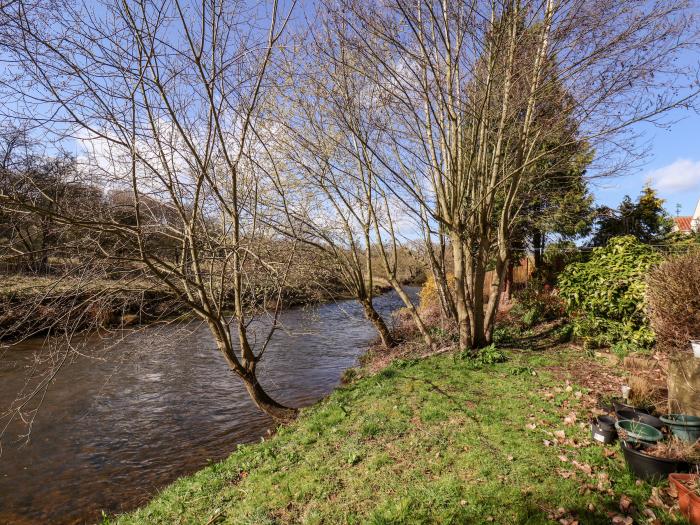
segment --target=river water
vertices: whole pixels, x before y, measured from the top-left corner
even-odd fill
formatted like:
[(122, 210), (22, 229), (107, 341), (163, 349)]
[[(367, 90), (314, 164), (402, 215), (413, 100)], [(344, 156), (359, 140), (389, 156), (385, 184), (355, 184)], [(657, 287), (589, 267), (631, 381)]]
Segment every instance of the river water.
[[(85, 341), (87, 357), (79, 357), (63, 367), (51, 385), (36, 415), (29, 440), (20, 437), (28, 428), (15, 420), (3, 436), (0, 460), (0, 524), (46, 523), (59, 524), (94, 523), (104, 510), (107, 514), (128, 510), (147, 502), (158, 490), (178, 477), (196, 471), (211, 462), (223, 459), (240, 443), (258, 441), (274, 424), (252, 404), (240, 382), (228, 370), (224, 360), (217, 352), (206, 327), (195, 321), (172, 326), (150, 327), (131, 334), (119, 334), (119, 341), (94, 335)], [(360, 354), (376, 336), (355, 301), (342, 301), (304, 309), (291, 309), (281, 314), (282, 328), (276, 332), (260, 366), (260, 381), (275, 398), (292, 406), (307, 406), (332, 391), (344, 370), (355, 365)], [(6, 409), (24, 383), (42, 343), (38, 341), (19, 344), (0, 356), (0, 414)], [(393, 292), (374, 299), (378, 310), (386, 317), (402, 304)]]

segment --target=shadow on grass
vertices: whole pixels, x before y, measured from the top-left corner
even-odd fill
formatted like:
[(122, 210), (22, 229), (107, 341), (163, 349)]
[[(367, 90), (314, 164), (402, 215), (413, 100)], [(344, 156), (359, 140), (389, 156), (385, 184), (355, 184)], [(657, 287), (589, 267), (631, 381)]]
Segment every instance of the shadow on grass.
[(564, 319), (561, 319), (532, 329), (504, 341), (496, 343), (498, 347), (515, 350), (534, 352), (539, 352), (547, 350), (557, 345), (568, 342), (570, 340), (569, 326)]

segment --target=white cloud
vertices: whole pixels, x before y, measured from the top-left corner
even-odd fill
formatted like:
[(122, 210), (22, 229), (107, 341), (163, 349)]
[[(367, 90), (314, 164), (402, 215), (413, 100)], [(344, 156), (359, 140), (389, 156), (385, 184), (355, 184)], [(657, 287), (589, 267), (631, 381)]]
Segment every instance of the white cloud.
[(700, 191), (700, 161), (695, 161), (688, 159), (678, 159), (672, 163), (649, 173), (649, 177), (654, 187), (663, 192), (673, 193), (684, 191), (695, 190)]

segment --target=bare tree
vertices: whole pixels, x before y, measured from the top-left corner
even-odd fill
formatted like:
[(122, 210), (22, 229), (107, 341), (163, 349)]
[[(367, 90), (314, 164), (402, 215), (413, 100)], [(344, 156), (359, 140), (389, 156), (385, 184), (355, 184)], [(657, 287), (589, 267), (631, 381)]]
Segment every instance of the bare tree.
[[(393, 343), (384, 322), (372, 307), (371, 289), (367, 289), (365, 282), (371, 283), (375, 274), (380, 270), (405, 305), (428, 346), (433, 347), (433, 340), (410, 297), (398, 278), (400, 235), (393, 216), (400, 204), (382, 185), (382, 179), (375, 171), (382, 168), (366, 145), (384, 128), (364, 117), (377, 115), (371, 108), (382, 101), (378, 99), (379, 89), (356, 72), (359, 65), (354, 59), (352, 50), (343, 47), (343, 42), (333, 40), (333, 34), (321, 32), (312, 36), (306, 44), (311, 56), (305, 62), (305, 69), (297, 75), (304, 80), (295, 84), (286, 101), (290, 118), (285, 119), (286, 134), (289, 138), (288, 157), (292, 165), (297, 167), (305, 183), (299, 185), (314, 194), (313, 205), (293, 211), (299, 217), (304, 216), (303, 224), (315, 233), (310, 237), (325, 244), (341, 262), (348, 286), (363, 305), (366, 315), (375, 325), (385, 345)], [(328, 61), (326, 55), (330, 52), (342, 55), (342, 59)], [(374, 259), (378, 259), (381, 268), (374, 268)], [(318, 210), (330, 211), (334, 219)]]
[[(118, 207), (120, 213), (89, 213), (59, 206), (49, 212), (53, 220), (91, 232), (101, 257), (129, 266), (143, 278), (161, 284), (208, 325), (217, 347), (259, 408), (281, 421), (295, 416), (296, 411), (271, 398), (258, 381), (257, 370), (277, 323), (283, 288), (295, 250), (294, 243), (280, 257), (268, 257), (276, 235), (260, 218), (273, 211), (265, 207), (265, 194), (280, 187), (274, 159), (269, 153), (274, 136), (267, 120), (268, 98), (276, 80), (275, 57), (295, 2), (247, 4), (214, 0), (202, 2), (126, 1), (117, 2), (35, 3), (14, 2), (2, 7), (5, 110), (21, 108), (41, 123), (43, 131), (60, 145), (74, 139), (83, 144), (92, 184), (121, 192)], [(267, 306), (272, 325), (267, 335), (253, 339), (248, 333), (252, 316), (260, 306)], [(47, 211), (17, 201), (14, 188), (1, 188), (0, 204), (46, 215)], [(174, 248), (170, 256), (154, 248), (154, 241), (167, 239)], [(261, 297), (259, 283), (261, 274), (270, 284)]]
[[(694, 45), (698, 27), (689, 2), (677, 1), (630, 4), (607, 0), (516, 0), (452, 2), (426, 0), (377, 2), (325, 1), (322, 16), (338, 40), (359, 57), (355, 71), (376, 87), (375, 96), (384, 102), (366, 109), (374, 112), (365, 119), (383, 125), (383, 132), (377, 136), (353, 135), (381, 166), (384, 186), (407, 205), (423, 223), (432, 263), (442, 291), (451, 296), (443, 302), (447, 312), (456, 314), (461, 347), (478, 348), (490, 343), (503, 285), (512, 252), (511, 239), (520, 218), (532, 178), (551, 176), (546, 162), (577, 143), (588, 143), (602, 159), (611, 153), (630, 151), (634, 123), (656, 120), (669, 109), (686, 105), (698, 94), (692, 69), (672, 66), (681, 51)], [(442, 246), (448, 237), (455, 284), (447, 290)], [(326, 59), (353, 67), (342, 55), (328, 51)], [(486, 273), (495, 270), (490, 290), (484, 290)]]

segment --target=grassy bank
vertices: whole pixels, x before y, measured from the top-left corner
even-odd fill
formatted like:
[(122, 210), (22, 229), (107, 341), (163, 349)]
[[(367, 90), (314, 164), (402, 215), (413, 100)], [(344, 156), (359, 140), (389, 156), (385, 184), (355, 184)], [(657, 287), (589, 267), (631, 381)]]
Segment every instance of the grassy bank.
[(265, 442), (240, 447), (230, 457), (168, 487), (147, 506), (115, 520), (120, 524), (229, 523), (233, 524), (314, 523), (612, 523), (673, 523), (664, 510), (663, 493), (628, 475), (618, 446), (601, 447), (590, 440), (586, 422), (597, 400), (581, 383), (591, 380), (613, 388), (617, 371), (569, 346), (557, 346), (543, 350), (507, 350), (508, 362), (483, 366), (460, 356), (447, 353), (423, 359), (397, 360), (377, 374), (360, 369), (358, 376), (319, 404), (303, 411), (300, 418)]
[[(40, 335), (50, 332), (57, 333), (126, 326), (134, 324), (144, 324), (189, 314), (191, 309), (178, 299), (178, 295), (162, 283), (136, 279), (125, 280), (113, 279), (83, 279), (71, 276), (30, 276), (18, 275), (0, 276), (0, 341)], [(321, 286), (311, 281), (290, 283), (282, 292), (282, 300), (285, 308), (332, 300), (353, 298), (337, 280), (329, 280)], [(375, 293), (384, 293), (391, 287), (386, 283), (378, 280), (374, 285)], [(252, 298), (252, 308), (260, 307)]]

